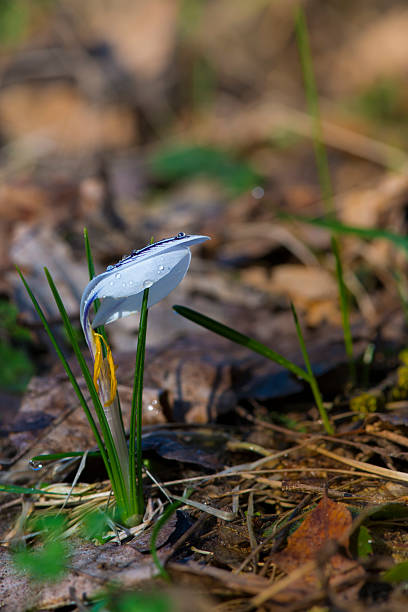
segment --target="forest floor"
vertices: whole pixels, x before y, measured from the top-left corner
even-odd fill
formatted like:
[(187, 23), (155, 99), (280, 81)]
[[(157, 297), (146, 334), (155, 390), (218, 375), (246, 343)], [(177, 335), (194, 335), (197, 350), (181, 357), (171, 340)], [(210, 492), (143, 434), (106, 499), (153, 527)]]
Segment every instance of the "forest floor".
[[(325, 214), (314, 152), (314, 124), (309, 115), (294, 27), (295, 2), (229, 0), (172, 2), (168, 0), (106, 2), (44, 2), (35, 7), (21, 0), (16, 13), (4, 11), (0, 52), (0, 258), (2, 273), (0, 281), (0, 608), (12, 612), (31, 610), (147, 612), (232, 611), (404, 611), (408, 601), (408, 336), (407, 332), (408, 106), (406, 38), (408, 11), (404, 2), (304, 2), (322, 119), (322, 141), (328, 156), (341, 260), (350, 306), (354, 372), (344, 346), (342, 317), (330, 228), (309, 221)], [(42, 269), (49, 268), (79, 336), (79, 302), (88, 277), (82, 230), (87, 227), (98, 274), (130, 251), (181, 232), (210, 236), (211, 240), (192, 249), (192, 264), (182, 284), (149, 311), (143, 404), (143, 436), (145, 516), (139, 526), (123, 527), (110, 518), (114, 500), (102, 463), (96, 455), (30, 463), (39, 454), (96, 451), (93, 433), (14, 268), (20, 267), (45, 311), (75, 373), (79, 374)], [(200, 327), (174, 312), (173, 304), (185, 305), (262, 343), (303, 369), (305, 364), (290, 304), (294, 303), (330, 425), (328, 432), (308, 385), (271, 360)], [(139, 317), (129, 316), (106, 327), (115, 362), (125, 428), (129, 422)], [(177, 499), (180, 505), (157, 532), (158, 519)], [(152, 558), (152, 536), (156, 542), (158, 561)]]

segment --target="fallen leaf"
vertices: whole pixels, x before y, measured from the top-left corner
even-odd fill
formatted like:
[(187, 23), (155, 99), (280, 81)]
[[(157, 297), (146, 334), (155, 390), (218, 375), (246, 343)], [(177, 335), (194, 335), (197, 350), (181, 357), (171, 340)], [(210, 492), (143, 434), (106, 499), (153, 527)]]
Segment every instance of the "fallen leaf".
[(175, 37), (178, 27), (178, 4), (167, 0), (152, 0), (146, 3), (142, 0), (124, 0), (120, 4), (108, 3), (101, 12), (98, 1), (87, 2), (82, 8), (81, 22), (89, 27), (91, 36), (101, 40), (106, 40), (112, 45), (121, 64), (141, 79), (157, 79), (162, 76), (172, 55), (175, 42)]
[[(329, 87), (338, 94), (344, 94), (362, 87), (365, 84), (373, 82), (380, 77), (404, 74), (406, 67), (406, 32), (408, 25), (408, 12), (403, 4), (377, 13), (369, 13), (369, 18), (363, 23), (349, 36), (344, 36), (344, 45), (340, 49), (334, 47), (327, 79)], [(380, 48), (382, 53), (377, 53)]]
[(220, 468), (221, 464), (219, 457), (220, 450), (224, 450), (226, 436), (210, 430), (205, 430), (193, 431), (185, 430), (178, 431), (165, 429), (143, 434), (142, 445), (143, 451), (155, 451), (159, 456), (168, 460), (178, 461), (184, 463), (198, 465), (205, 469), (214, 470)]
[(283, 264), (272, 268), (270, 275), (265, 268), (258, 267), (250, 268), (242, 273), (243, 282), (276, 295), (287, 296), (297, 307), (305, 310), (308, 324), (317, 325), (325, 320), (339, 325), (340, 317), (337, 304), (338, 294), (337, 284), (333, 276), (322, 267), (293, 264)]
[[(324, 496), (319, 503), (308, 515), (297, 530), (289, 537), (286, 548), (281, 552), (272, 555), (272, 561), (277, 564), (279, 568), (289, 574), (288, 579), (300, 572), (302, 576), (294, 579), (287, 588), (273, 596), (276, 601), (288, 603), (311, 595), (321, 591), (322, 584), (327, 578), (329, 586), (336, 591), (338, 600), (345, 604), (351, 600), (355, 600), (365, 574), (364, 569), (356, 562), (337, 550), (337, 546), (331, 548), (331, 544), (336, 543), (343, 547), (347, 550), (352, 517), (350, 512), (345, 504), (333, 501)], [(306, 571), (309, 563), (310, 569)]]
[(35, 133), (38, 139), (51, 140), (53, 147), (61, 151), (91, 151), (99, 147), (127, 146), (133, 141), (135, 136), (134, 121), (131, 111), (124, 106), (116, 105), (102, 107), (91, 103), (72, 85), (56, 83), (44, 87), (37, 84), (18, 84), (6, 87), (0, 95), (0, 108), (6, 137), (11, 140), (26, 137)]
[[(297, 530), (289, 536), (287, 546), (282, 552), (276, 554), (272, 557), (279, 567), (288, 574), (307, 562), (318, 559), (318, 555), (329, 541), (334, 541), (348, 548), (348, 532), (352, 523), (352, 515), (345, 504), (333, 501), (324, 496), (317, 506), (310, 512)], [(338, 568), (347, 559), (336, 553), (330, 560), (332, 566)], [(314, 572), (303, 578), (313, 583), (317, 580)]]

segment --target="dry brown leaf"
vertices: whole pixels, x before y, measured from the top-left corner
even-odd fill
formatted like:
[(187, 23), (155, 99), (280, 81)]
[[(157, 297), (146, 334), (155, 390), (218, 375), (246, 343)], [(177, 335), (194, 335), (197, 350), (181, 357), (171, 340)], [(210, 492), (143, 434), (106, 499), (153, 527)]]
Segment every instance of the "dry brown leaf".
[(278, 265), (273, 269), (269, 286), (272, 291), (288, 295), (292, 300), (307, 303), (311, 301), (318, 301), (337, 298), (337, 286), (335, 281), (331, 274), (321, 267), (304, 266), (293, 264)]
[(406, 174), (387, 174), (372, 189), (356, 189), (339, 198), (338, 203), (338, 211), (340, 220), (346, 224), (364, 227), (377, 227), (381, 225), (384, 215), (389, 213), (392, 208), (403, 206), (406, 201), (406, 197), (408, 189), (408, 180)]
[(405, 75), (406, 69), (406, 34), (408, 26), (408, 11), (400, 6), (396, 6), (387, 11), (381, 10), (374, 14), (374, 18), (354, 30), (354, 37), (345, 38), (343, 49), (335, 48), (326, 77), (326, 81), (334, 92), (345, 94), (384, 76)]
[[(348, 534), (352, 521), (352, 515), (345, 504), (333, 501), (325, 496), (314, 509), (308, 515), (300, 526), (289, 538), (285, 549), (274, 556), (274, 560), (286, 573), (290, 573), (305, 563), (316, 559), (328, 541), (334, 541), (348, 548)], [(337, 569), (349, 561), (338, 554), (331, 557), (331, 565)], [(307, 577), (310, 582), (315, 582), (315, 574), (311, 574)]]
[(102, 11), (98, 1), (88, 1), (84, 7), (84, 2), (76, 2), (78, 12), (82, 22), (91, 30), (90, 36), (95, 36), (112, 44), (121, 64), (143, 78), (155, 79), (160, 76), (171, 58), (177, 29), (178, 3), (171, 0), (121, 0), (113, 2), (105, 2)]
[(66, 84), (51, 84), (43, 86), (25, 84), (9, 86), (0, 93), (0, 110), (4, 132), (7, 138), (11, 140), (34, 135), (39, 138), (51, 140), (55, 149), (67, 151), (92, 151), (96, 148), (100, 148), (131, 145), (135, 140), (134, 118), (130, 110), (122, 106), (98, 106), (87, 101), (74, 86)]
[(273, 268), (270, 277), (266, 268), (258, 267), (252, 267), (242, 272), (242, 278), (245, 283), (262, 290), (271, 292), (272, 294), (286, 296), (298, 307), (306, 311), (307, 323), (312, 326), (319, 325), (322, 321), (327, 320), (337, 325), (341, 322), (337, 304), (338, 298), (337, 284), (331, 274), (322, 267), (308, 266), (293, 264), (283, 264)]

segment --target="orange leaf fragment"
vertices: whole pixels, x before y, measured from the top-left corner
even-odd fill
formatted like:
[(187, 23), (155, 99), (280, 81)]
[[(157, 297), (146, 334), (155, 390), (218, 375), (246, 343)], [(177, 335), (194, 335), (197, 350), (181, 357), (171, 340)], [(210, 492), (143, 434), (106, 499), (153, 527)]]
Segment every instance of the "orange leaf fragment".
[[(319, 503), (308, 515), (300, 526), (289, 538), (285, 549), (274, 556), (274, 560), (282, 570), (289, 573), (309, 561), (317, 559), (319, 553), (328, 541), (335, 541), (348, 548), (348, 534), (352, 521), (352, 516), (346, 505), (324, 497)], [(337, 554), (331, 559), (332, 565), (337, 566), (341, 556)]]

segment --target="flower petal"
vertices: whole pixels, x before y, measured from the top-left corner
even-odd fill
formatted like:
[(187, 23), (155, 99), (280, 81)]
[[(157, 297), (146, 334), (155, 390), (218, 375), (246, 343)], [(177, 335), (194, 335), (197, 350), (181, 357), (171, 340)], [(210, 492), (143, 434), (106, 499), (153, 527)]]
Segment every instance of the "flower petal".
[(190, 246), (206, 241), (210, 237), (180, 233), (177, 236), (165, 239), (134, 252), (114, 265), (108, 267), (107, 271), (97, 276), (89, 282), (82, 295), (80, 311), (81, 322), (89, 346), (91, 341), (89, 316), (92, 304), (97, 297), (101, 300), (101, 304), (91, 326), (94, 327), (106, 324), (140, 310), (144, 288), (149, 288), (149, 295), (148, 306), (150, 307), (165, 297), (180, 283), (187, 271), (191, 259)]
[[(184, 277), (188, 269), (191, 258), (191, 254), (189, 249), (181, 249), (165, 256), (168, 266), (171, 258), (172, 264), (166, 274), (164, 270), (160, 278), (156, 277), (152, 285), (149, 284), (154, 277), (153, 271), (151, 269), (147, 278), (149, 282), (145, 287), (141, 281), (137, 282), (138, 289), (135, 293), (119, 298), (108, 295), (103, 299), (92, 323), (92, 327), (96, 327), (103, 324), (107, 324), (141, 310), (144, 289), (149, 288), (148, 306), (149, 308), (168, 295), (181, 281)], [(157, 262), (155, 262), (153, 267), (157, 268)], [(146, 274), (142, 275), (146, 281)]]

